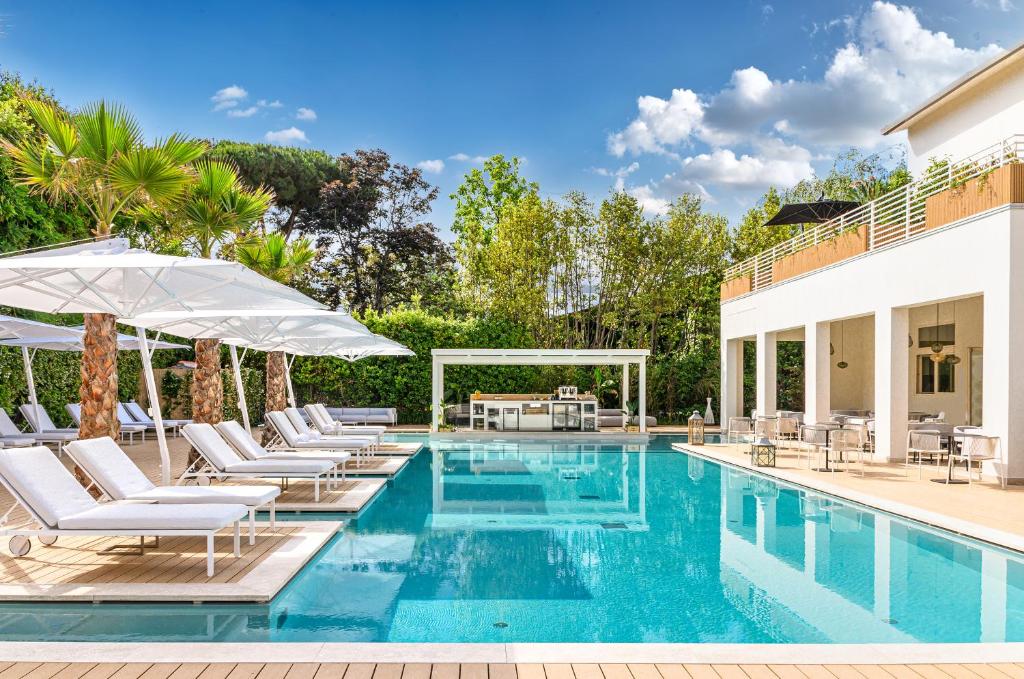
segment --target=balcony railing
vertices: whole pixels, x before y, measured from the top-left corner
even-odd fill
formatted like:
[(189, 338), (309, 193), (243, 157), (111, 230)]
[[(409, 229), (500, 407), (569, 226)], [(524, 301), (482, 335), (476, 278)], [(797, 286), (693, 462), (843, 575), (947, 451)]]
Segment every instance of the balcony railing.
[(926, 222), (926, 202), (928, 198), (948, 189), (960, 187), (974, 179), (984, 182), (990, 173), (1004, 165), (1024, 162), (1024, 135), (1016, 135), (958, 162), (941, 161), (933, 164), (922, 178), (865, 204), (830, 221), (819, 224), (788, 240), (727, 268), (725, 281), (750, 276), (750, 290), (755, 291), (771, 286), (773, 282), (773, 264), (783, 258), (835, 238), (840, 235), (866, 227), (868, 252), (903, 242), (935, 226)]

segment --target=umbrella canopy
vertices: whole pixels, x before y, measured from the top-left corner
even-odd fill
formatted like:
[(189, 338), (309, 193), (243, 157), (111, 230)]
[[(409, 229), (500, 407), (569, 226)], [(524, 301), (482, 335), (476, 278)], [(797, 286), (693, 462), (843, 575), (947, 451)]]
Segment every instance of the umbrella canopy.
[(121, 320), (126, 324), (163, 331), (173, 335), (197, 338), (217, 338), (237, 346), (253, 348), (259, 345), (300, 337), (315, 337), (333, 339), (368, 336), (372, 334), (365, 326), (346, 313), (320, 309), (292, 310), (263, 309), (259, 310), (238, 308), (230, 310), (200, 311), (184, 314), (180, 312), (152, 312)]
[(322, 305), (293, 289), (268, 279), (236, 262), (159, 254), (131, 247), (126, 239), (114, 239), (0, 258), (0, 295), (6, 305), (52, 313), (106, 313), (125, 318), (147, 312), (170, 310), (189, 312), (202, 309), (323, 309)]
[[(333, 338), (321, 337), (300, 337), (286, 338), (278, 341), (252, 345), (239, 344), (240, 346), (261, 351), (281, 351), (291, 354), (309, 356), (333, 356), (353, 361), (372, 356), (415, 356), (414, 352), (403, 345), (380, 335), (370, 333), (362, 336)], [(230, 344), (235, 342), (229, 338), (226, 343)]]
[(789, 204), (782, 206), (778, 212), (764, 226), (771, 226), (827, 222), (853, 209), (859, 207), (860, 203), (853, 201), (825, 200), (819, 200), (814, 202)]

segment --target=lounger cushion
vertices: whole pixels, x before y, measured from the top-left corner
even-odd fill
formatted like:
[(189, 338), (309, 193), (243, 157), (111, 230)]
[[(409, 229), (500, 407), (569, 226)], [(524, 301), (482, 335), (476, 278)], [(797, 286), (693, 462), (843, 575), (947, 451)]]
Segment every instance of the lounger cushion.
[(248, 509), (241, 504), (197, 505), (192, 504), (172, 505), (128, 503), (106, 503), (76, 514), (61, 518), (57, 524), (59, 529), (76, 530), (216, 530), (238, 521), (247, 515)]
[(68, 444), (67, 450), (78, 465), (114, 500), (123, 500), (137, 494), (152, 490), (155, 486), (141, 471), (137, 466), (109, 436), (101, 438), (77, 441)]
[(36, 446), (30, 448), (5, 450), (0, 457), (0, 473), (40, 518), (50, 527), (57, 526), (62, 518), (72, 516), (94, 508), (99, 505), (48, 448)]
[(279, 496), (281, 491), (277, 486), (225, 486), (211, 487), (181, 486), (163, 486), (130, 496), (134, 500), (150, 500), (164, 504), (241, 504), (252, 508), (265, 505)]
[(286, 476), (290, 474), (321, 474), (329, 471), (335, 466), (330, 461), (323, 461), (273, 460), (268, 459), (236, 462), (226, 467), (225, 471), (232, 473), (281, 474)]
[(36, 442), (34, 438), (24, 437), (14, 437), (0, 436), (0, 443), (3, 443), (7, 447), (13, 447), (30, 446), (35, 445)]
[(275, 451), (260, 459), (267, 460), (275, 459), (284, 460), (310, 460), (329, 461), (336, 465), (345, 463), (352, 457), (350, 453), (342, 451), (316, 450), (303, 450), (299, 451)]
[(53, 442), (66, 442), (78, 440), (79, 436), (77, 432), (68, 432), (49, 431), (45, 432), (32, 434), (32, 438), (38, 441)]
[(215, 425), (216, 429), (220, 434), (244, 459), (257, 460), (267, 456), (267, 451), (247, 433), (236, 420), (226, 420)]
[(193, 423), (185, 426), (183, 430), (190, 441), (211, 464), (218, 469), (225, 470), (231, 465), (241, 462), (242, 458), (222, 439), (212, 425), (204, 423)]
[(279, 411), (267, 412), (265, 418), (268, 423), (283, 439), (287, 447), (306, 449), (348, 449), (369, 447), (371, 442), (367, 439), (352, 437), (304, 437), (298, 434), (291, 421), (284, 412)]

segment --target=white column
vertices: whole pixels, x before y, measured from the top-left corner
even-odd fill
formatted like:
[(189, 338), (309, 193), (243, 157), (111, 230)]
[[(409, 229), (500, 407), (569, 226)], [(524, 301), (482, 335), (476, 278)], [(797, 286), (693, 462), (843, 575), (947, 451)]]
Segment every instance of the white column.
[(251, 428), (245, 395), (243, 382), (240, 370), (240, 362), (237, 353), (237, 347), (230, 343), (228, 346), (232, 365), (234, 379), (237, 395), (237, 405), (240, 411), (244, 428), (251, 436)]
[(646, 432), (647, 429), (646, 424), (646, 358), (641, 358), (638, 364), (638, 405), (639, 427), (640, 432)]
[[(1006, 287), (993, 285), (985, 289), (983, 301), (983, 348), (984, 352), (982, 396), (983, 400), (982, 424), (985, 430), (1000, 437), (1005, 464), (1005, 473), (1008, 479), (1024, 478), (1024, 457), (1021, 453), (1024, 439), (1024, 368), (1018, 354), (1021, 339), (1024, 335), (1024, 297), (1019, 286), (1024, 285), (1024, 272), (1010, 271)], [(958, 364), (956, 377), (958, 390), (967, 378), (964, 362)], [(990, 463), (986, 463), (986, 473), (992, 473)]]
[(742, 355), (743, 341), (738, 339), (721, 339), (721, 388), (719, 408), (722, 431), (726, 431), (731, 417), (743, 416), (742, 390), (743, 374)]
[(874, 375), (875, 395), (874, 401), (876, 436), (876, 457), (886, 460), (904, 460), (906, 456), (907, 425), (909, 414), (909, 353), (907, 339), (909, 335), (909, 310), (905, 308), (883, 308), (875, 311), (874, 328), (875, 371)]
[(630, 394), (630, 371), (629, 362), (623, 364), (622, 369), (622, 376), (620, 386), (620, 395), (621, 409), (626, 410)]
[(437, 432), (442, 419), (442, 415), (439, 411), (443, 390), (443, 366), (437, 357), (433, 357), (432, 366), (432, 395), (431, 418), (431, 432)]
[(828, 420), (830, 415), (830, 373), (830, 322), (818, 322), (805, 325), (804, 368), (805, 385), (804, 392), (804, 423), (811, 424)]
[(285, 376), (286, 380), (287, 396), (290, 406), (294, 408), (297, 407), (290, 370), (295, 357), (295, 355), (292, 355), (290, 361), (287, 354), (284, 354), (285, 366)]
[(143, 371), (149, 400), (156, 431), (161, 461), (161, 485), (171, 485), (171, 467), (169, 450), (164, 429), (160, 401), (153, 371), (148, 341), (143, 328), (136, 328), (137, 336), (139, 340), (139, 351), (143, 366)]
[(23, 361), (23, 365), (27, 384), (29, 399), (35, 413), (35, 422), (40, 422), (38, 407), (38, 402), (33, 373), (32, 368), (32, 358), (28, 348), (24, 346), (21, 349)]
[(981, 574), (981, 642), (999, 643), (1006, 641), (1007, 601), (1007, 557), (993, 550), (987, 550), (982, 553)]
[(774, 416), (777, 410), (776, 400), (777, 396), (777, 359), (776, 332), (758, 332), (756, 340), (756, 409), (759, 416)]

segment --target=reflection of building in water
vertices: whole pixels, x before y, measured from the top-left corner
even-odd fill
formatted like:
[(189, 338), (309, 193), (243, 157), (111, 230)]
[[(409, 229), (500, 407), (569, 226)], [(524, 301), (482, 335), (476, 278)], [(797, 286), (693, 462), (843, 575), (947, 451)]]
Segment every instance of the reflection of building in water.
[(433, 510), (429, 520), (431, 528), (507, 529), (512, 528), (604, 528), (646, 530), (646, 459), (646, 444), (604, 446), (598, 442), (525, 441), (465, 441), (446, 444), (444, 451), (433, 451)]
[(1021, 569), (1020, 562), (997, 549), (990, 549), (822, 495), (778, 485), (760, 476), (728, 469), (722, 475), (722, 584), (739, 608), (768, 627), (782, 632), (795, 626), (818, 631), (824, 641), (849, 641), (859, 637), (898, 642), (961, 640), (1006, 641), (1008, 588), (1006, 584), (1008, 565)]

